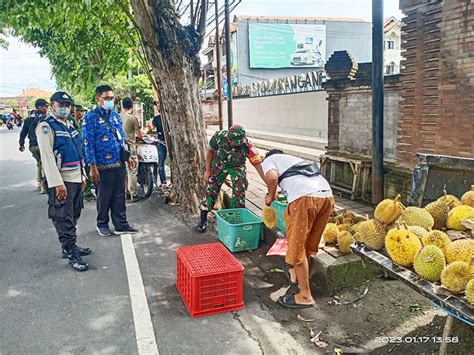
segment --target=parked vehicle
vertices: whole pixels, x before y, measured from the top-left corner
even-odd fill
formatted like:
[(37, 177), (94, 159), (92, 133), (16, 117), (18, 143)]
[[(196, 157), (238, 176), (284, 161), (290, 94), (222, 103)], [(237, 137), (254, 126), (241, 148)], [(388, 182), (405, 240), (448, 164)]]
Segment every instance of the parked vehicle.
[(138, 162), (138, 168), (137, 179), (138, 183), (142, 188), (144, 193), (143, 198), (148, 198), (151, 194), (153, 190), (153, 186), (157, 184), (157, 175), (159, 163), (158, 144), (163, 144), (157, 139), (151, 136), (145, 136), (138, 139), (139, 144), (137, 148)]

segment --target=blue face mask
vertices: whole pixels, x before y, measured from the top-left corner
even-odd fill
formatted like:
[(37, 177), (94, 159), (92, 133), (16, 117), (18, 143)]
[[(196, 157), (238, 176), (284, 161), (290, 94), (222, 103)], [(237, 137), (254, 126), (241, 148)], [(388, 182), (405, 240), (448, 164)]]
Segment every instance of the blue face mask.
[(114, 108), (114, 100), (105, 100), (104, 103), (104, 109), (107, 110), (113, 110)]

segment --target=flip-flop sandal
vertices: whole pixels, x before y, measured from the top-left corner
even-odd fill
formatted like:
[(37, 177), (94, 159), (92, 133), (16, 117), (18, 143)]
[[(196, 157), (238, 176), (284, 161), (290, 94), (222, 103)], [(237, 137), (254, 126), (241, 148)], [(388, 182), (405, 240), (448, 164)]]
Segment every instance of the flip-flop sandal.
[(288, 282), (291, 286), (295, 286), (298, 285), (298, 282), (293, 282), (291, 279), (291, 274), (289, 272), (290, 269), (293, 268), (291, 265), (284, 263), (283, 268), (283, 272)]
[(278, 300), (277, 302), (282, 306), (287, 308), (294, 309), (311, 308), (315, 306), (315, 303), (309, 304), (300, 304), (296, 303), (294, 296), (294, 294), (286, 294), (288, 295), (281, 296)]

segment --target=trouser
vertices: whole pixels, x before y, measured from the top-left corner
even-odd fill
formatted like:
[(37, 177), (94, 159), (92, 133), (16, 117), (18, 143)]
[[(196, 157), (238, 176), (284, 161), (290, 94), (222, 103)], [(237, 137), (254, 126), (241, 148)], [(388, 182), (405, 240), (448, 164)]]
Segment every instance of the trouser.
[(159, 165), (159, 172), (160, 182), (165, 184), (167, 180), (165, 168), (165, 162), (167, 155), (167, 149), (165, 145), (163, 144), (158, 144)]
[(232, 181), (232, 189), (231, 208), (245, 208), (245, 194), (248, 184), (246, 177), (246, 172), (245, 165), (241, 167), (223, 167), (222, 169), (214, 167), (211, 169), (212, 174), (207, 184), (204, 201), (202, 203), (202, 210), (210, 210), (213, 208), (216, 201), (222, 185), (229, 174)]
[(123, 164), (121, 167), (101, 170), (99, 171), (100, 175), (100, 179), (96, 186), (96, 200), (98, 216), (97, 217), (97, 227), (107, 227), (109, 222), (109, 211), (110, 211), (112, 222), (116, 230), (123, 230), (129, 227), (126, 216), (125, 193), (125, 182), (126, 170)]
[(90, 166), (86, 165), (88, 166), (85, 166), (86, 178), (86, 184), (83, 195), (84, 195), (85, 198), (88, 198), (93, 196), (92, 191), (93, 185), (89, 177), (90, 171)]
[(43, 176), (42, 165), (41, 161), (40, 150), (38, 146), (33, 146), (29, 148), (29, 149), (32, 155), (36, 161), (37, 163), (37, 180), (38, 186), (41, 186), (43, 183)]
[(293, 265), (298, 265), (317, 253), (321, 237), (334, 206), (334, 199), (331, 197), (323, 198), (308, 196), (303, 196), (292, 202), (288, 206), (285, 212), (284, 219), (286, 227), (286, 237), (288, 244), (288, 250), (285, 259), (286, 263)]
[(135, 163), (133, 169), (128, 166), (126, 168), (127, 172), (126, 179), (126, 184), (125, 182), (126, 190), (130, 195), (131, 198), (136, 197), (137, 193), (137, 183), (138, 163), (138, 159), (137, 152), (135, 147), (130, 146), (130, 151), (131, 155), (130, 157), (134, 162)]
[(56, 188), (48, 188), (48, 216), (52, 221), (58, 235), (60, 243), (62, 244), (63, 249), (67, 249), (76, 243), (77, 236), (76, 231), (76, 226), (83, 207), (83, 195), (81, 189), (81, 183), (64, 182), (67, 189), (67, 198), (63, 200), (58, 200), (56, 196)]

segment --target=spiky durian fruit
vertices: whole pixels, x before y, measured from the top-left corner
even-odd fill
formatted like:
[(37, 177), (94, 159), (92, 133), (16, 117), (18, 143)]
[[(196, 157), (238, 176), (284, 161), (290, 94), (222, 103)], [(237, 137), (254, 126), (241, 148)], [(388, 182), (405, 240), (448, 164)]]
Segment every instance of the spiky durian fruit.
[(461, 203), (459, 199), (455, 196), (451, 194), (447, 194), (446, 190), (444, 190), (444, 196), (442, 196), (438, 199), (446, 199), (449, 203), (450, 209), (452, 209), (455, 207), (459, 206)]
[(401, 220), (410, 226), (420, 226), (427, 230), (431, 230), (434, 224), (434, 220), (429, 212), (421, 208), (410, 206), (403, 211), (401, 215)]
[(461, 220), (467, 219), (474, 218), (474, 207), (466, 205), (461, 205), (454, 208), (449, 212), (447, 222), (447, 228), (459, 231), (464, 231), (468, 228), (461, 224)]
[(385, 247), (391, 259), (396, 263), (402, 266), (409, 267), (413, 264), (414, 259), (416, 255), (422, 248), (422, 244), (420, 240), (417, 236), (406, 229), (393, 229), (387, 232), (385, 239)]
[(433, 228), (440, 230), (446, 227), (447, 220), (450, 209), (450, 201), (445, 198), (441, 198), (429, 204), (424, 209), (430, 213), (434, 220), (434, 224)]
[(461, 198), (461, 204), (471, 206), (469, 207), (474, 207), (474, 185), (471, 185), (471, 190), (464, 193), (462, 197)]
[(442, 250), (438, 247), (434, 245), (428, 245), (423, 247), (420, 251), (415, 257), (413, 264), (414, 269), (416, 273), (425, 279), (431, 281), (439, 281), (441, 276), (442, 271), (446, 265), (445, 257)]
[(277, 225), (278, 219), (278, 217), (274, 208), (273, 207), (265, 206), (262, 211), (262, 218), (264, 223), (266, 227), (270, 229), (274, 229)]
[(337, 225), (333, 223), (328, 223), (325, 228), (324, 232), (323, 233), (323, 237), (326, 243), (331, 244), (333, 244), (337, 242), (337, 237), (339, 233), (339, 230)]
[(397, 220), (400, 216), (403, 210), (403, 206), (400, 202), (401, 196), (399, 193), (394, 199), (386, 199), (380, 202), (377, 206), (375, 210), (374, 215), (375, 219), (387, 225), (391, 224)]
[(474, 279), (471, 279), (467, 284), (466, 288), (465, 293), (466, 298), (469, 303), (470, 304), (474, 306)]
[(343, 224), (351, 225), (355, 224), (356, 216), (353, 212), (349, 211), (347, 211), (343, 214), (343, 218), (342, 220)]
[(428, 231), (422, 227), (418, 226), (408, 226), (408, 230), (416, 235), (420, 238), (420, 240), (422, 239), (424, 235), (428, 233)]
[(337, 238), (337, 242), (339, 250), (343, 253), (348, 254), (352, 252), (350, 245), (354, 243), (356, 241), (355, 240), (351, 233), (347, 231), (343, 231), (338, 234)]
[(361, 224), (362, 223), (364, 222), (358, 222), (352, 226), (352, 228), (356, 234), (359, 230), (359, 228)]
[(446, 248), (445, 253), (447, 263), (451, 263), (457, 261), (463, 261), (469, 264), (472, 262), (472, 258), (474, 258), (474, 240), (470, 239), (459, 239), (448, 244)]
[(447, 247), (451, 242), (451, 240), (446, 233), (443, 232), (438, 230), (432, 230), (424, 235), (422, 239), (422, 241), (423, 245), (427, 246), (428, 245), (434, 245), (438, 247), (445, 253)]
[(441, 284), (449, 290), (454, 293), (459, 293), (465, 290), (470, 277), (470, 266), (468, 263), (461, 261), (455, 261), (446, 266), (443, 270), (441, 274)]
[(385, 227), (382, 223), (376, 220), (371, 220), (363, 222), (359, 225), (358, 232), (360, 241), (365, 243), (369, 247), (375, 250), (379, 250), (383, 248), (385, 239), (386, 232)]

